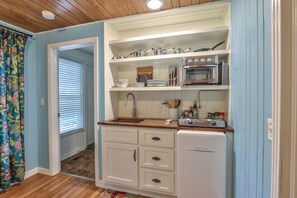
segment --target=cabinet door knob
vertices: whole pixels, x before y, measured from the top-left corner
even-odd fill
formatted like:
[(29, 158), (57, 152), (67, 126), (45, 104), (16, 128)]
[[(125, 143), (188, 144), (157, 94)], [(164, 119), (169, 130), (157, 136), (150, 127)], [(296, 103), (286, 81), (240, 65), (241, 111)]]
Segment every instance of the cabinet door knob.
[(158, 137), (152, 137), (152, 140), (158, 141), (162, 140)]
[(133, 158), (136, 163), (136, 150), (134, 150), (133, 157)]
[(159, 183), (162, 182), (158, 179), (153, 179), (151, 180), (155, 183)]
[(152, 157), (152, 159), (156, 161), (160, 161), (161, 159), (158, 157)]

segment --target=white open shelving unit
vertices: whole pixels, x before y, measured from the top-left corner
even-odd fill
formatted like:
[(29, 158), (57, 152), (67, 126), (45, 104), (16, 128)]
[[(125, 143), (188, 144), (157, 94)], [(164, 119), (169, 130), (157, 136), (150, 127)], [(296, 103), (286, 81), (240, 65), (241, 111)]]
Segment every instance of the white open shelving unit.
[(214, 40), (219, 40), (221, 41), (226, 39), (228, 35), (229, 30), (229, 26), (223, 26), (221, 27), (209, 28), (200, 30), (184, 31), (169, 33), (150, 35), (114, 40), (110, 41), (109, 44), (112, 48), (115, 48), (120, 51), (124, 51), (127, 49), (143, 49), (152, 48), (152, 46), (158, 46), (163, 47), (164, 45), (168, 45), (177, 46), (177, 44), (192, 42)]
[(115, 66), (119, 66), (140, 65), (150, 65), (164, 63), (168, 64), (168, 65), (176, 63), (181, 63), (183, 57), (199, 56), (203, 56), (218, 55), (220, 59), (221, 58), (227, 57), (229, 53), (228, 50), (213, 50), (215, 51), (201, 52), (182, 53), (178, 54), (169, 54), (153, 56), (127, 58), (110, 60), (110, 65)]
[(126, 91), (174, 91), (199, 90), (228, 90), (230, 86), (226, 85), (201, 85), (199, 86), (175, 86), (157, 87), (125, 87), (127, 88), (111, 87), (110, 90), (112, 92), (117, 92), (121, 91), (125, 92)]
[[(218, 55), (220, 59), (225, 59), (229, 57), (229, 52), (227, 48), (228, 42), (229, 26), (221, 26), (223, 27), (208, 28), (197, 30), (175, 32), (160, 34), (149, 35), (113, 40), (109, 41), (109, 46), (114, 55), (117, 55), (133, 51), (139, 49), (148, 49), (153, 47), (151, 46), (156, 46), (164, 48), (171, 46), (183, 46), (190, 45), (189, 43), (195, 44), (201, 47), (199, 44), (216, 43), (222, 41), (226, 41), (226, 44), (220, 47), (222, 49), (200, 52), (194, 52), (175, 54), (169, 54), (153, 56), (153, 55), (141, 57), (136, 57), (117, 59), (109, 59), (109, 67), (123, 67), (155, 65), (161, 65), (165, 67), (174, 64), (181, 66), (182, 64), (183, 57), (187, 57), (198, 56), (205, 57), (214, 55)], [(230, 86), (220, 85), (202, 85), (198, 86), (188, 86), (184, 87), (180, 86), (168, 87), (170, 86), (162, 87), (134, 87), (120, 88), (113, 86), (109, 89), (110, 92), (133, 91), (170, 91), (193, 90), (228, 90)], [(179, 82), (181, 83), (182, 69), (180, 68)]]

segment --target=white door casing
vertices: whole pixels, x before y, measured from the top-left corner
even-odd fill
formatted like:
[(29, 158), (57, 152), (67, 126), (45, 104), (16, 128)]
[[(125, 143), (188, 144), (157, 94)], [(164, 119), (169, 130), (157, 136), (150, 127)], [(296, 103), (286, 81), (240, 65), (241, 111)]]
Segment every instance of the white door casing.
[(280, 67), (281, 61), (281, 55), (280, 24), (280, 0), (272, 0), (272, 59), (272, 114), (273, 126), (272, 155), (272, 160), (271, 183), (271, 198), (278, 198), (279, 192), (279, 186), (280, 164), (280, 108), (281, 96), (280, 98), (281, 89), (280, 91), (281, 73)]
[(296, 182), (297, 177), (296, 173), (297, 169), (297, 120), (297, 38), (297, 6), (297, 0), (293, 0), (292, 13), (293, 13), (292, 28), (293, 33), (292, 34), (292, 42), (293, 44), (292, 55), (292, 100), (293, 98), (292, 105), (292, 128), (291, 149), (291, 160), (291, 170), (290, 189), (290, 197), (296, 197), (297, 195), (297, 180)]
[(280, 0), (272, 0), (272, 36), (273, 62), (272, 69), (273, 73), (272, 77), (273, 87), (272, 93), (273, 103), (272, 111), (273, 125), (272, 159), (271, 195), (272, 198), (285, 197), (295, 198), (296, 196), (297, 183), (296, 179), (297, 161), (297, 82), (297, 70), (296, 66), (297, 62), (297, 0), (288, 0), (284, 1)]
[(94, 49), (94, 113), (94, 120), (95, 160), (95, 173), (96, 185), (99, 180), (99, 174), (98, 151), (98, 132), (97, 120), (99, 120), (99, 102), (98, 97), (99, 89), (98, 82), (99, 84), (98, 75), (99, 68), (98, 61), (98, 37), (91, 37), (93, 38), (88, 38), (57, 43), (49, 44), (48, 47), (48, 118), (49, 126), (48, 124), (49, 146), (49, 172), (52, 176), (57, 174), (61, 171), (60, 156), (60, 136), (59, 131), (58, 108), (58, 51), (74, 49), (80, 48), (92, 45)]

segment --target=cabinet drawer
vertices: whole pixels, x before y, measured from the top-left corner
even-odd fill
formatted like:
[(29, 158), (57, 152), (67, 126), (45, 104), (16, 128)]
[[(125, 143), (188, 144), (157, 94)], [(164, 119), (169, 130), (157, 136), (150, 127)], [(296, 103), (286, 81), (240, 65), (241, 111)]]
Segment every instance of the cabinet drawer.
[(138, 143), (137, 132), (137, 128), (131, 127), (103, 127), (103, 141), (110, 142), (127, 143), (132, 144), (136, 144)]
[(156, 146), (173, 148), (174, 146), (174, 136), (176, 131), (174, 130), (150, 129), (139, 129), (139, 133), (140, 143), (141, 145)]
[(139, 154), (140, 160), (140, 166), (143, 167), (150, 168), (154, 168), (168, 170), (174, 170), (174, 151), (171, 149), (161, 148), (145, 147), (141, 147), (140, 150), (140, 156)]
[(154, 170), (142, 168), (140, 171), (140, 188), (145, 189), (157, 191), (167, 192), (170, 193), (174, 193), (174, 176), (173, 172), (161, 171)]

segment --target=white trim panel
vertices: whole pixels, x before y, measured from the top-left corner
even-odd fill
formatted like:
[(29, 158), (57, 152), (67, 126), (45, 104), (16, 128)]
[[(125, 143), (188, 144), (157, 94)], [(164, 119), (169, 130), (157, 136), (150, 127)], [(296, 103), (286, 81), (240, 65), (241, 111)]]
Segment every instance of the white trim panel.
[(25, 179), (27, 179), (34, 175), (39, 174), (37, 173), (45, 175), (50, 175), (49, 169), (41, 168), (42, 167), (37, 167), (35, 168), (30, 170), (25, 173)]
[(281, 73), (282, 75), (281, 68), (281, 9), (280, 5), (282, 0), (274, 0), (272, 3), (272, 54), (272, 83), (273, 81), (272, 88), (272, 113), (273, 127), (272, 156), (272, 164), (271, 187), (271, 198), (279, 198), (279, 190), (280, 168), (280, 126), (281, 117), (280, 119), (281, 110), (280, 112), (281, 102)]
[(293, 32), (292, 35), (292, 44), (293, 42), (292, 51), (292, 58), (293, 56), (292, 65), (292, 116), (292, 128), (291, 149), (291, 169), (290, 188), (290, 197), (296, 197), (296, 187), (297, 185), (296, 178), (297, 158), (296, 160), (297, 142), (297, 70), (296, 66), (297, 62), (297, 54), (296, 56), (297, 48), (297, 38), (296, 40), (297, 32), (297, 20), (296, 16), (297, 10), (297, 0), (293, 0), (295, 1), (292, 1), (293, 7), (292, 5), (293, 11), (292, 9), (293, 14), (292, 27)]

